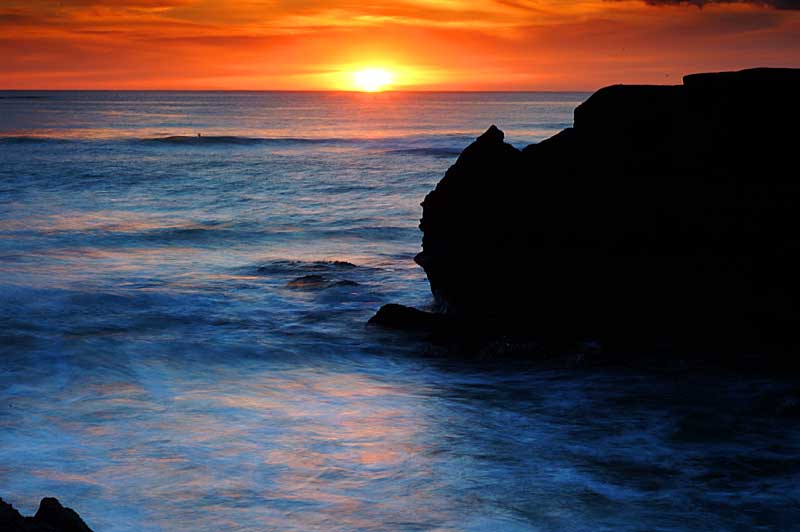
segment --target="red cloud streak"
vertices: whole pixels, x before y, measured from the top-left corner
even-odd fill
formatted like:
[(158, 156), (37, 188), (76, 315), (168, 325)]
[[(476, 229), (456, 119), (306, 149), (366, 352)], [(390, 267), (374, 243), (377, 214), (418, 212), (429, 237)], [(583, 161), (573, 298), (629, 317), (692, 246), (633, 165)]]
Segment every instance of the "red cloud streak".
[(347, 88), (344, 72), (367, 66), (390, 67), (398, 72), (396, 88), (460, 90), (590, 90), (609, 83), (676, 83), (683, 73), (762, 66), (800, 66), (800, 11), (793, 0), (762, 2), (682, 2), (666, 0), (580, 0), (567, 4), (558, 0), (406, 0), (401, 2), (247, 0), (219, 3), (196, 0), (9, 0), (0, 7), (0, 89), (315, 89)]

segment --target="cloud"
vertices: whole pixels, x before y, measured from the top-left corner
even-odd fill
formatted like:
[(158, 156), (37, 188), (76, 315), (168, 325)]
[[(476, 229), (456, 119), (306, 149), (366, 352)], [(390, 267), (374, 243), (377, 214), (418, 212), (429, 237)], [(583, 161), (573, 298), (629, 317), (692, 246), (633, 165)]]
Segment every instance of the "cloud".
[(800, 0), (644, 0), (646, 4), (655, 6), (666, 5), (689, 5), (701, 7), (712, 4), (726, 4), (739, 3), (748, 4), (756, 6), (773, 8), (783, 10), (800, 10)]
[(60, 7), (86, 7), (99, 6), (112, 7), (135, 8), (167, 8), (191, 4), (193, 0), (60, 0), (51, 3)]
[(746, 68), (754, 65), (797, 66), (800, 43), (800, 0), (232, 0), (226, 3), (209, 0), (2, 0), (0, 8), (0, 88), (262, 88), (267, 89), (332, 88), (338, 74), (363, 65), (386, 65), (411, 72), (409, 86), (439, 89), (537, 89), (593, 88), (615, 82), (664, 83), (694, 71)]

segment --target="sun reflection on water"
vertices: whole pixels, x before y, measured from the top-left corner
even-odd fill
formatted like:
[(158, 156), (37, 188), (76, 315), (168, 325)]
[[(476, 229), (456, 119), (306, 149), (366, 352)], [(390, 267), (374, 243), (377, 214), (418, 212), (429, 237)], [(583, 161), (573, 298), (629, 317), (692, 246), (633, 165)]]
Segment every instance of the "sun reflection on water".
[[(437, 503), (429, 495), (438, 483), (426, 455), (425, 433), (429, 426), (427, 399), (405, 388), (364, 374), (298, 370), (280, 378), (265, 371), (242, 381), (232, 368), (217, 368), (212, 382), (194, 374), (195, 382), (123, 383), (94, 384), (84, 387), (81, 401), (73, 402), (65, 419), (60, 418), (65, 412), (40, 412), (59, 437), (65, 453), (73, 457), (73, 464), (97, 464), (90, 471), (63, 463), (60, 468), (46, 467), (36, 468), (33, 475), (52, 484), (77, 484), (88, 490), (120, 490), (165, 499), (176, 514), (149, 516), (152, 522), (171, 529), (191, 529), (192, 508), (202, 508), (205, 516), (216, 508), (220, 519), (236, 522), (238, 512), (250, 512), (245, 520), (280, 530), (315, 530), (335, 522), (337, 526), (377, 531), (376, 523), (387, 518), (415, 521), (405, 512), (419, 504), (434, 510)], [(409, 476), (415, 480), (409, 484), (397, 480)], [(154, 385), (159, 389), (158, 401), (152, 392)], [(65, 389), (65, 397), (75, 392)]]

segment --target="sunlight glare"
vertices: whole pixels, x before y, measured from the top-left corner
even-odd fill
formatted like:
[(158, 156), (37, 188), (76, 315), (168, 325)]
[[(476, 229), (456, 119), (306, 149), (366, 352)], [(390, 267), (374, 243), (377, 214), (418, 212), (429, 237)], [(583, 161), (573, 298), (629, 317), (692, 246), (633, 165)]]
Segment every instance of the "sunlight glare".
[(379, 68), (371, 68), (362, 70), (353, 73), (353, 85), (356, 90), (367, 92), (377, 92), (385, 90), (393, 83), (395, 77), (393, 73), (385, 69)]

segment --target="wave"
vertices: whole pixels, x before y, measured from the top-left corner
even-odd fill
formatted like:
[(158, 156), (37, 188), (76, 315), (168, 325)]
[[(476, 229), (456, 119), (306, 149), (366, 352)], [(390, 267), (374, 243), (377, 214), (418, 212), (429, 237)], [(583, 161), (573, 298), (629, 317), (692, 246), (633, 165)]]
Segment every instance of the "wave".
[(350, 288), (360, 286), (360, 283), (349, 279), (332, 279), (326, 276), (318, 274), (308, 274), (291, 280), (286, 285), (287, 288), (306, 290), (321, 290), (331, 288)]
[(32, 144), (63, 142), (75, 142), (71, 139), (54, 137), (36, 136), (27, 136), (23, 135), (21, 136), (10, 136), (0, 137), (0, 145)]
[(260, 139), (248, 137), (232, 136), (204, 136), (173, 136), (138, 139), (138, 141), (149, 143), (176, 144), (177, 145), (198, 145), (221, 144), (247, 145), (260, 143)]
[(463, 149), (474, 140), (474, 136), (448, 134), (423, 134), (381, 138), (369, 137), (329, 137), (325, 138), (305, 137), (261, 137), (237, 135), (175, 135), (152, 137), (85, 138), (32, 135), (0, 136), (0, 145), (83, 143), (123, 144), (158, 147), (203, 147), (214, 148), (260, 146), (288, 147), (311, 146), (343, 146), (377, 151), (388, 154), (442, 158), (452, 158), (459, 155)]
[(304, 137), (255, 137), (231, 135), (177, 135), (137, 139), (138, 142), (155, 144), (201, 146), (206, 145), (294, 145), (298, 144), (319, 145), (361, 145), (369, 148), (382, 149), (387, 149), (386, 153), (400, 153), (422, 155), (447, 156), (460, 154), (461, 149), (453, 146), (443, 147), (430, 146), (426, 144), (445, 141), (449, 143), (467, 144), (472, 141), (475, 137), (447, 134), (442, 135), (412, 135), (404, 137), (389, 137), (385, 138), (363, 137), (332, 137), (326, 138)]
[(41, 99), (45, 99), (46, 97), (42, 95), (0, 95), (0, 100), (22, 100)]
[(182, 135), (175, 135), (171, 136), (137, 139), (138, 142), (172, 145), (187, 145), (194, 146), (217, 145), (272, 145), (295, 144), (330, 144), (352, 141), (355, 139), (331, 138), (310, 138), (280, 137), (270, 138), (239, 136), (232, 135), (208, 136), (198, 135), (194, 136)]
[(388, 144), (394, 144), (408, 142), (422, 142), (426, 140), (436, 140), (442, 138), (452, 138), (448, 135), (434, 135), (423, 137), (416, 136), (379, 138), (365, 137), (329, 137), (325, 138), (309, 137), (256, 137), (232, 135), (174, 135), (170, 136), (135, 139), (139, 142), (164, 144), (189, 145), (239, 144), (248, 145), (252, 144), (271, 145), (304, 144), (360, 144), (379, 147)]
[(388, 150), (384, 153), (390, 154), (407, 155), (433, 156), (439, 158), (451, 158), (459, 155), (462, 150), (454, 148), (407, 148), (403, 149), (396, 149)]
[(301, 273), (306, 274), (310, 272), (326, 272), (326, 273), (352, 270), (358, 268), (358, 266), (349, 262), (340, 260), (324, 261), (303, 261), (297, 260), (277, 259), (258, 266), (256, 270), (260, 274), (270, 275), (281, 274), (296, 274)]
[(284, 137), (267, 138), (230, 135), (222, 135), (200, 136), (178, 135), (160, 137), (138, 138), (74, 138), (31, 135), (17, 135), (15, 136), (0, 136), (0, 144), (68, 143), (82, 142), (129, 143), (160, 145), (193, 146), (236, 145), (240, 146), (257, 145), (323, 144), (357, 143), (361, 139), (341, 138), (318, 138)]

